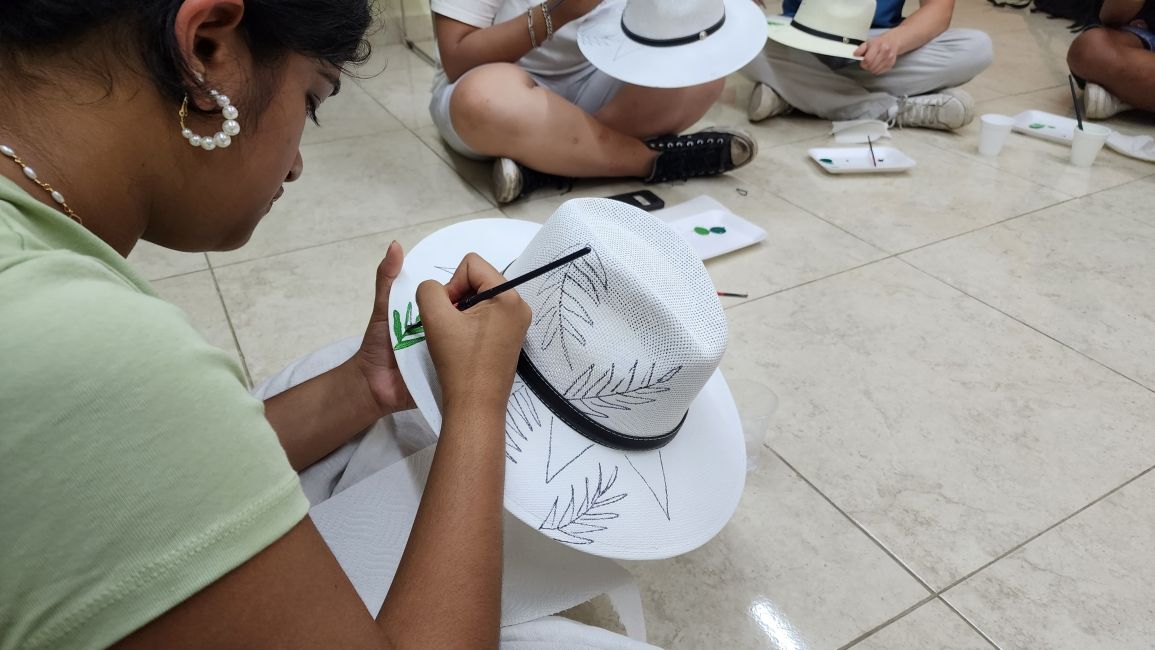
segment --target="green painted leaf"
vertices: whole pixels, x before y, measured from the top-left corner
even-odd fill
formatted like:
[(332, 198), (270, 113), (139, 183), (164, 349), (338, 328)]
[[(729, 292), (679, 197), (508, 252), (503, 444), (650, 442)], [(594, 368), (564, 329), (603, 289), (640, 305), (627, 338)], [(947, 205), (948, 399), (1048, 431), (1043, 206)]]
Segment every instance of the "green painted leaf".
[(399, 342), (403, 336), (403, 328), (399, 310), (393, 310), (393, 328), (395, 337)]
[(716, 234), (724, 234), (727, 232), (726, 227), (716, 226), (711, 228), (710, 227), (710, 232)]
[(412, 312), (413, 302), (408, 303), (405, 317), (404, 322), (407, 329), (412, 323)]
[(708, 229), (699, 226), (694, 228), (694, 232), (699, 235), (705, 236), (710, 234), (710, 231)]
[(394, 348), (395, 351), (399, 351), (418, 344), (425, 341), (425, 336), (420, 336), (420, 337), (402, 341), (396, 344)]

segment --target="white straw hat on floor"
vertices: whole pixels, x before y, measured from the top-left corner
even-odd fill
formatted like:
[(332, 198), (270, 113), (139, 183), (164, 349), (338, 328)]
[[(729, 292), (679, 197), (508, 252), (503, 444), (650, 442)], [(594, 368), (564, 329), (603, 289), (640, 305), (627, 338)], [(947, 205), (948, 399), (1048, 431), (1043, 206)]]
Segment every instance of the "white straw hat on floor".
[(853, 55), (854, 51), (868, 39), (876, 8), (876, 0), (803, 0), (789, 26), (770, 26), (769, 38), (784, 45), (818, 54), (861, 60)]
[(629, 205), (602, 199), (580, 199), (566, 202), (545, 225), (509, 219), (488, 219), (456, 223), (429, 236), (410, 252), (390, 295), (397, 363), (420, 411), (436, 432), (441, 426), (440, 389), (422, 334), (405, 335), (406, 325), (417, 319), (414, 297), (418, 283), (431, 278), (446, 283), (465, 253), (476, 252), (512, 279), (589, 245), (592, 252), (517, 289), (534, 313), (507, 408), (505, 508), (550, 538), (589, 553), (619, 559), (659, 559), (691, 551), (715, 536), (735, 512), (744, 484), (746, 468), (744, 440), (735, 403), (718, 368), (727, 340), (727, 323), (712, 282), (692, 248), (662, 221)]
[(665, 88), (689, 87), (720, 79), (738, 70), (755, 58), (765, 45), (767, 34), (765, 14), (750, 0), (629, 0), (623, 4), (590, 17), (579, 28), (578, 43), (582, 52), (594, 66), (613, 77), (638, 86)]

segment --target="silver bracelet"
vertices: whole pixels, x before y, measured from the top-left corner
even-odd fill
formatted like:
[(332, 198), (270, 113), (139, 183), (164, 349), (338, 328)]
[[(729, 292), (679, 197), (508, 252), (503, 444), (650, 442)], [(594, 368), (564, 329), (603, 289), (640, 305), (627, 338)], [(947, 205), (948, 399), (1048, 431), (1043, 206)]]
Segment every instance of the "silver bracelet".
[(548, 6), (548, 2), (544, 2), (540, 5), (542, 11), (546, 26), (547, 33), (546, 38), (547, 41), (553, 37), (554, 33), (554, 27), (550, 10)]
[(532, 7), (527, 11), (528, 21), (528, 27), (532, 49), (536, 49), (539, 47), (534, 28), (533, 9)]

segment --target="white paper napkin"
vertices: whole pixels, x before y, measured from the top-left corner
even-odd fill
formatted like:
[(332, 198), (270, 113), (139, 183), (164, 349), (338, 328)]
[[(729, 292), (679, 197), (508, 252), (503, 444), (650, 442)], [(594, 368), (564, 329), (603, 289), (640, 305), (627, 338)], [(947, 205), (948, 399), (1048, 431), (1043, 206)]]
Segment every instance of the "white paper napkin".
[(1155, 139), (1150, 136), (1128, 136), (1114, 130), (1108, 137), (1107, 146), (1119, 153), (1134, 158), (1151, 162), (1155, 162)]
[(836, 142), (846, 144), (865, 144), (869, 141), (877, 143), (880, 139), (891, 139), (888, 123), (878, 120), (867, 120), (836, 121), (832, 123), (832, 133), (835, 137)]

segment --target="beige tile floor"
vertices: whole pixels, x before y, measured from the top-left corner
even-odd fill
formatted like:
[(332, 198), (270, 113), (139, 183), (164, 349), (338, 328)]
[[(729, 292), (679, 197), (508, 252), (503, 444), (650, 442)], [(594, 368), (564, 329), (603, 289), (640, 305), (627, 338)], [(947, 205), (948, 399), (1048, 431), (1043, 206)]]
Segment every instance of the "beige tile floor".
[[(708, 263), (720, 289), (750, 292), (750, 299), (727, 301), (733, 337), (725, 368), (733, 376), (759, 379), (773, 387), (782, 403), (771, 424), (770, 456), (753, 475), (734, 521), (706, 547), (672, 561), (630, 565), (644, 589), (652, 642), (672, 648), (1112, 648), (1155, 647), (1155, 527), (1155, 274), (1155, 166), (1105, 152), (1090, 171), (1068, 167), (1062, 147), (1015, 134), (1001, 158), (977, 156), (977, 124), (956, 133), (898, 131), (893, 142), (920, 163), (910, 174), (881, 178), (827, 177), (805, 158), (806, 148), (827, 144), (827, 122), (790, 116), (750, 127), (763, 148), (758, 162), (730, 176), (654, 188), (670, 203), (708, 194), (769, 231), (766, 243)], [(365, 72), (385, 72), (354, 84), (321, 110), (322, 129), (309, 129), (302, 149), (307, 169), (245, 249), (225, 254), (184, 255), (142, 245), (131, 258), (165, 296), (182, 306), (209, 341), (237, 355), (252, 381), (260, 381), (300, 354), (360, 330), (370, 309), (374, 267), (392, 238), (410, 246), (445, 223), (498, 215), (542, 221), (567, 197), (606, 195), (636, 186), (631, 183), (584, 183), (567, 196), (541, 194), (498, 211), (489, 194), (487, 166), (455, 157), (441, 144), (425, 110), (432, 70), (400, 45), (384, 45)], [(1070, 37), (1062, 23), (972, 0), (959, 0), (955, 25), (986, 29), (996, 41), (995, 65), (969, 86), (983, 112), (1068, 111), (1063, 54)], [(736, 77), (702, 124), (745, 124), (742, 106), (750, 84)], [(1130, 116), (1110, 121), (1125, 131), (1155, 133), (1150, 116)], [(573, 615), (612, 626), (603, 604), (594, 602)]]

